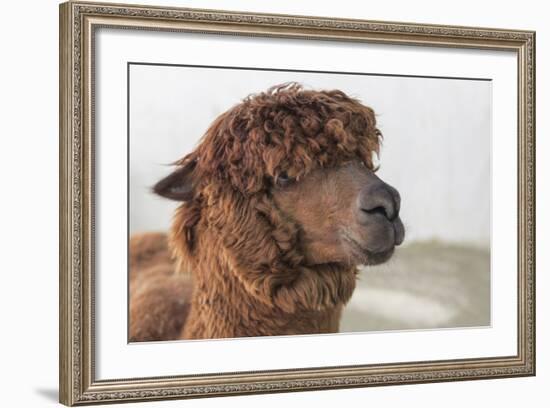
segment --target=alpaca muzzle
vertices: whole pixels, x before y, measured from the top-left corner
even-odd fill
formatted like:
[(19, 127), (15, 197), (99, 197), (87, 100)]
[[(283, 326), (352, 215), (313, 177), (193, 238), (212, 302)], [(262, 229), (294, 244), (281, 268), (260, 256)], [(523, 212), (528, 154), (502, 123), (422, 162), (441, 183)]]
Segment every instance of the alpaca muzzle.
[(401, 203), (401, 199), (398, 191), (393, 187), (383, 181), (373, 173), (369, 172), (365, 181), (364, 186), (359, 192), (357, 197), (356, 214), (357, 221), (364, 231), (361, 235), (365, 238), (362, 244), (366, 250), (375, 253), (385, 252), (402, 243), (405, 235), (405, 230), (399, 215)]

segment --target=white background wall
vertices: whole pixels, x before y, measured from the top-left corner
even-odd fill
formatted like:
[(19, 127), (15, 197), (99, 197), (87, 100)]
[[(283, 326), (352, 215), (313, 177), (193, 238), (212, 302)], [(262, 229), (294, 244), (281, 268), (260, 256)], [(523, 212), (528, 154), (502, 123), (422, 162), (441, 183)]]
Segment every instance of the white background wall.
[[(2, 42), (2, 63), (0, 67), (0, 98), (2, 117), (0, 124), (0, 171), (3, 187), (0, 214), (3, 283), (0, 287), (0, 306), (2, 323), (0, 356), (3, 388), (2, 406), (54, 406), (57, 398), (57, 298), (58, 294), (57, 265), (58, 152), (57, 115), (58, 22), (56, 1), (30, 0), (25, 2), (11, 2), (3, 4), (4, 20), (0, 26)], [(546, 344), (550, 344), (550, 328), (545, 312), (550, 309), (550, 257), (544, 246), (550, 241), (550, 216), (543, 210), (550, 207), (550, 190), (545, 178), (550, 172), (550, 143), (546, 135), (550, 133), (550, 119), (544, 113), (550, 109), (549, 78), (543, 74), (550, 71), (548, 14), (543, 2), (527, 0), (520, 3), (508, 1), (481, 2), (477, 1), (443, 2), (424, 0), (363, 3), (351, 0), (332, 2), (297, 1), (258, 2), (242, 0), (162, 1), (157, 4), (177, 4), (195, 7), (347, 17), (370, 19), (529, 29), (537, 30), (538, 54), (537, 102), (538, 108), (537, 177), (538, 239), (537, 313), (538, 376), (533, 378), (508, 379), (317, 392), (150, 403), (136, 406), (238, 407), (323, 406), (397, 406), (448, 407), (481, 406), (515, 407), (519, 406), (542, 407), (547, 405), (547, 390), (550, 379), (550, 359)]]
[[(132, 65), (130, 72), (130, 232), (168, 229), (176, 203), (151, 194), (151, 186), (173, 169), (165, 166), (192, 151), (212, 121), (247, 95), (263, 91), (274, 85), (294, 81), (314, 89), (339, 89), (372, 107), (377, 115), (378, 125), (384, 135), (379, 176), (399, 190), (402, 197), (401, 216), (407, 227), (407, 242), (432, 239), (488, 246), (490, 237), (490, 157), (491, 135), (491, 81), (286, 72), (268, 71), (252, 71), (165, 66)], [(231, 38), (225, 41), (238, 41)]]

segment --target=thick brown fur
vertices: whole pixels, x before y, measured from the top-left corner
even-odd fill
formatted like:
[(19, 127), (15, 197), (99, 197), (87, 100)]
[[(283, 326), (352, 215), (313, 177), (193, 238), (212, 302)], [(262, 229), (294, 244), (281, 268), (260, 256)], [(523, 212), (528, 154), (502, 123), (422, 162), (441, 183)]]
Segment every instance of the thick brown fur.
[[(340, 91), (321, 91), (305, 90), (296, 84), (287, 84), (249, 97), (216, 119), (195, 150), (177, 162), (178, 170), (157, 185), (156, 192), (171, 198), (181, 195), (183, 202), (176, 211), (169, 239), (175, 262), (172, 267), (163, 243), (162, 267), (149, 258), (149, 273), (132, 272), (131, 287), (131, 338), (137, 340), (174, 338), (174, 327), (185, 323), (178, 337), (186, 339), (337, 332), (341, 310), (354, 291), (357, 270), (354, 262), (339, 262), (311, 263), (305, 251), (302, 226), (290, 215), (277, 206), (274, 193), (279, 177), (289, 178), (297, 183), (317, 169), (336, 168), (350, 162), (360, 162), (368, 169), (373, 169), (373, 155), (378, 153), (381, 135), (377, 128), (373, 110)], [(193, 288), (189, 311), (177, 303), (178, 296), (189, 296), (172, 275), (173, 268), (192, 274)], [(166, 309), (161, 328), (145, 320), (144, 308), (137, 303)], [(138, 285), (149, 286), (154, 279), (159, 286), (158, 294), (139, 299)], [(167, 193), (169, 185), (180, 181), (186, 186)], [(143, 269), (144, 262), (134, 259), (133, 263)], [(130, 249), (139, 253), (139, 246)], [(157, 302), (170, 305), (160, 307)]]

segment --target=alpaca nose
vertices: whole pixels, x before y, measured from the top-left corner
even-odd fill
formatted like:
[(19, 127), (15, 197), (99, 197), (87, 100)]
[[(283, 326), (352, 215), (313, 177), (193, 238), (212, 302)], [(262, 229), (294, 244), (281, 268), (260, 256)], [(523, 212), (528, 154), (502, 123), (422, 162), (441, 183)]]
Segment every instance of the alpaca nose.
[(398, 217), (400, 208), (400, 196), (397, 190), (376, 177), (374, 181), (362, 188), (358, 196), (358, 207), (360, 219), (366, 221), (374, 215), (379, 214), (391, 221), (395, 220)]

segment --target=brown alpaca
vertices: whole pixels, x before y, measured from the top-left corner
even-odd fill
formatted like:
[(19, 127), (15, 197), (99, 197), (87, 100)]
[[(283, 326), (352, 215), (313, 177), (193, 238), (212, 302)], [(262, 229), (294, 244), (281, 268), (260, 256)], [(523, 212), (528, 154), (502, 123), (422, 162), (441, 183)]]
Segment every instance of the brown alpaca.
[[(373, 156), (378, 154), (381, 134), (377, 128), (373, 110), (340, 91), (306, 91), (296, 84), (287, 84), (247, 98), (216, 119), (196, 149), (176, 163), (178, 168), (154, 187), (158, 195), (183, 202), (176, 211), (169, 239), (176, 263), (172, 266), (162, 235), (141, 237), (142, 247), (149, 249), (149, 266), (137, 261), (132, 264), (139, 272), (131, 272), (130, 305), (130, 337), (133, 341), (176, 338), (196, 339), (337, 332), (342, 309), (354, 291), (358, 264), (376, 264), (388, 260), (404, 238), (404, 229), (399, 217), (400, 198), (397, 191), (374, 175)], [(192, 283), (184, 277), (190, 271)], [(188, 304), (190, 285), (193, 293)], [(173, 275), (172, 269), (183, 273)]]

